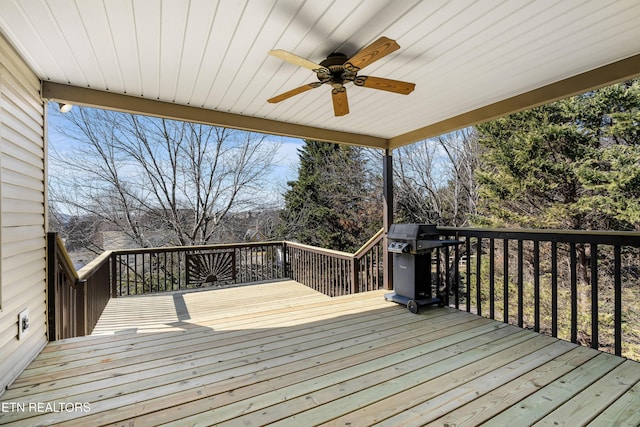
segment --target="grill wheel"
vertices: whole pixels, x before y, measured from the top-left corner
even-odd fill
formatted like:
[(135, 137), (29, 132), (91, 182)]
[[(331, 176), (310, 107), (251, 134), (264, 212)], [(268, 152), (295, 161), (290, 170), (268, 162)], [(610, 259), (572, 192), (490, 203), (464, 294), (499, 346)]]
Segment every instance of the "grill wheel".
[(411, 300), (407, 302), (407, 307), (411, 313), (416, 314), (417, 314), (419, 310), (419, 306), (415, 300)]

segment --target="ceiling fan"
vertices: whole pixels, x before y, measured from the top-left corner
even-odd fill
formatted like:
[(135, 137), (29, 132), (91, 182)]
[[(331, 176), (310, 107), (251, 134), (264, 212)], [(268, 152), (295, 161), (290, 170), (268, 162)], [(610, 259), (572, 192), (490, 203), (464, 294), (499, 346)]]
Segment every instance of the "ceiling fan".
[(416, 84), (407, 82), (370, 76), (361, 76), (357, 74), (361, 69), (400, 48), (396, 41), (385, 37), (381, 37), (368, 46), (362, 49), (350, 58), (341, 53), (332, 53), (324, 60), (318, 64), (289, 52), (282, 50), (271, 50), (268, 54), (293, 64), (315, 71), (318, 81), (310, 83), (283, 93), (267, 100), (270, 103), (277, 103), (299, 94), (326, 84), (330, 85), (335, 116), (342, 116), (349, 113), (348, 100), (345, 85), (350, 82), (358, 86), (387, 91), (407, 95), (414, 90)]

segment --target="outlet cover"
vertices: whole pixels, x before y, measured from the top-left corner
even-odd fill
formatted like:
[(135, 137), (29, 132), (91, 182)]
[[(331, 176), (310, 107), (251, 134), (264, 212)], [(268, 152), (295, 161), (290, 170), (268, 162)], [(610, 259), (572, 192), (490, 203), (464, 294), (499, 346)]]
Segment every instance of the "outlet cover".
[(28, 331), (29, 327), (29, 320), (28, 309), (26, 309), (19, 313), (18, 318), (18, 338), (19, 340), (24, 338)]

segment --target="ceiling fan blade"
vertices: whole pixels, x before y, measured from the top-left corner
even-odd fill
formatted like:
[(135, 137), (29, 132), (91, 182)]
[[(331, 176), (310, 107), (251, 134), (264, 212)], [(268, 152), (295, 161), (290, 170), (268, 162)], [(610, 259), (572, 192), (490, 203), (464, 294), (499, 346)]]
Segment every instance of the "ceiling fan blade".
[(344, 65), (347, 70), (355, 72), (378, 60), (400, 48), (400, 47), (396, 41), (385, 37), (381, 37), (358, 52), (347, 61)]
[(358, 76), (354, 82), (355, 85), (397, 93), (407, 95), (413, 91), (415, 87), (414, 83), (370, 76)]
[(299, 94), (320, 86), (323, 83), (317, 82), (313, 82), (294, 89), (290, 90), (267, 100), (268, 103), (277, 103)]
[(295, 65), (303, 67), (318, 72), (318, 70), (326, 70), (324, 67), (309, 60), (294, 54), (280, 49), (268, 51), (268, 54)]
[(332, 96), (334, 111), (335, 116), (341, 116), (345, 115), (349, 113), (349, 109), (346, 89), (343, 87), (341, 88), (336, 88), (332, 89)]

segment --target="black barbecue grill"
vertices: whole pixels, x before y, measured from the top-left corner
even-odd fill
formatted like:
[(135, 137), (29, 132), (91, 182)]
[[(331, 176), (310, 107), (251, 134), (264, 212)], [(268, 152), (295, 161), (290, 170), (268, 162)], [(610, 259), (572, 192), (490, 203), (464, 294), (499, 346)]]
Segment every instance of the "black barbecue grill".
[(388, 251), (393, 254), (393, 280), (394, 292), (385, 294), (385, 299), (405, 305), (413, 313), (417, 313), (420, 306), (436, 304), (443, 305), (444, 301), (441, 295), (432, 295), (431, 274), (431, 255), (434, 249), (462, 243), (456, 240), (441, 240), (436, 226), (428, 224), (392, 224), (387, 235)]

